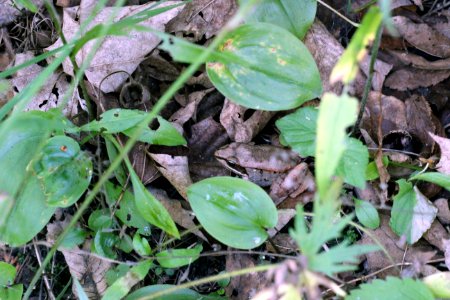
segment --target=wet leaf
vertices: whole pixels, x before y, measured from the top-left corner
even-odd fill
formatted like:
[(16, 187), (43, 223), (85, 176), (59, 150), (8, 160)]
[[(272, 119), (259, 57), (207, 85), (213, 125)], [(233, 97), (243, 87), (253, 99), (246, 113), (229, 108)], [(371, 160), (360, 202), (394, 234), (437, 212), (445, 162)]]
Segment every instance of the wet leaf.
[(423, 173), (412, 176), (409, 180), (420, 180), (430, 182), (438, 185), (450, 191), (450, 175), (448, 175), (436, 172), (426, 172), (428, 173)]
[(373, 229), (377, 229), (380, 225), (380, 219), (378, 213), (376, 209), (370, 202), (354, 198), (356, 216), (361, 224), (368, 228)]
[(179, 238), (179, 233), (177, 228), (170, 215), (161, 203), (144, 187), (142, 183), (137, 176), (133, 169), (129, 169), (132, 184), (135, 197), (135, 203), (138, 210), (143, 218), (150, 223), (160, 228), (165, 231), (169, 234), (175, 237)]
[(192, 185), (188, 190), (188, 197), (192, 208), (198, 219), (208, 233), (218, 240), (227, 245), (235, 248), (244, 249), (251, 249), (260, 245), (267, 239), (268, 235), (265, 229), (274, 227), (277, 223), (277, 211), (271, 199), (262, 188), (256, 185), (247, 181), (241, 179), (229, 177), (216, 177), (203, 180)]
[(374, 300), (382, 298), (389, 294), (389, 299), (397, 300), (406, 299), (412, 299), (431, 300), (435, 298), (425, 284), (420, 281), (409, 278), (401, 279), (393, 277), (389, 277), (385, 280), (376, 279), (370, 283), (362, 284), (358, 289), (354, 289), (344, 300), (356, 300), (361, 299)]
[[(270, 23), (284, 28), (294, 34), (300, 39), (303, 39), (307, 31), (315, 19), (317, 6), (316, 0), (294, 1), (296, 0), (283, 0), (277, 1), (265, 0), (257, 3), (254, 7), (253, 11), (248, 16), (246, 20), (248, 23), (253, 22), (259, 22)], [(247, 0), (240, 0), (241, 5), (249, 1)]]
[(437, 209), (416, 187), (402, 179), (397, 181), (399, 185), (399, 193), (393, 197), (394, 201), (391, 214), (390, 226), (395, 233), (400, 236), (405, 236), (409, 244), (413, 244), (419, 240), (425, 232), (429, 229), (437, 214)]
[(162, 251), (156, 254), (156, 259), (161, 266), (165, 268), (178, 268), (190, 264), (198, 259), (200, 254), (203, 249), (202, 245), (198, 245), (193, 248), (189, 249), (170, 249)]
[(30, 168), (32, 172), (36, 175), (41, 185), (46, 198), (46, 202), (48, 206), (67, 207), (75, 203), (87, 189), (91, 180), (93, 167), (90, 158), (85, 152), (81, 151), (77, 142), (71, 138), (66, 136), (55, 136), (47, 141), (46, 145), (43, 147), (41, 156), (37, 160), (32, 162)]
[(357, 107), (357, 100), (347, 95), (338, 96), (333, 94), (328, 93), (323, 96), (320, 104), (317, 128), (316, 167), (316, 179), (319, 193), (322, 199), (327, 192), (331, 184), (332, 177), (335, 173), (341, 158), (346, 148), (345, 142), (347, 137), (345, 129), (356, 121)]
[(105, 292), (103, 296), (102, 300), (108, 300), (121, 299), (127, 295), (133, 286), (143, 280), (149, 271), (152, 265), (152, 260), (145, 260), (133, 267), (122, 277), (116, 280)]
[(344, 182), (360, 188), (364, 188), (365, 184), (365, 175), (369, 159), (369, 155), (367, 147), (360, 141), (351, 137), (346, 140), (346, 147), (336, 169), (336, 174), (344, 179)]
[(290, 33), (281, 28), (262, 23), (252, 23), (254, 24), (243, 25), (229, 33), (223, 44), (219, 46), (219, 51), (227, 58), (208, 62), (207, 67), (208, 76), (217, 89), (228, 98), (238, 104), (253, 109), (273, 111), (285, 110), (297, 107), (307, 101), (319, 96), (321, 92), (321, 84), (319, 72), (313, 58), (303, 43)]
[(319, 112), (315, 107), (305, 107), (299, 109), (295, 112), (277, 120), (276, 125), (280, 132), (281, 137), (286, 143), (288, 145), (302, 157), (313, 156), (315, 155), (316, 142), (317, 120)]

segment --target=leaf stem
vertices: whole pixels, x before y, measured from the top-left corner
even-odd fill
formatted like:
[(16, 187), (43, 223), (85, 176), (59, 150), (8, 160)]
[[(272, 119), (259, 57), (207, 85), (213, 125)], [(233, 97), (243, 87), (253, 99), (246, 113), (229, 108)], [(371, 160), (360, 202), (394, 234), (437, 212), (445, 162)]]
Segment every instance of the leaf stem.
[(360, 25), (360, 24), (353, 21), (348, 18), (332, 7), (323, 1), (321, 0), (317, 0), (317, 2), (324, 6), (336, 14), (344, 20), (350, 24), (355, 27), (359, 27)]

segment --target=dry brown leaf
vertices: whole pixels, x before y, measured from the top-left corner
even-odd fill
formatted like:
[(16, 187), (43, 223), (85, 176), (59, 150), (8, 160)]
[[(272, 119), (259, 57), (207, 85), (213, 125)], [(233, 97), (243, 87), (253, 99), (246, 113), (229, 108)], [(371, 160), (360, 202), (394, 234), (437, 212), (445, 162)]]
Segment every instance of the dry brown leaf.
[[(81, 252), (79, 248), (75, 247), (72, 249), (58, 249), (63, 254), (72, 276), (78, 279), (89, 299), (100, 299), (107, 288), (106, 273), (113, 265), (109, 262), (99, 258), (90, 254), (90, 249), (89, 242), (86, 242), (83, 248), (86, 251)], [(47, 225), (47, 241), (53, 244), (59, 235), (69, 223), (71, 217), (66, 217), (64, 221), (56, 221)], [(76, 288), (73, 283), (72, 289), (74, 294), (76, 295)]]
[[(46, 80), (45, 85), (41, 88), (39, 92), (35, 94), (31, 101), (27, 105), (25, 110), (38, 110), (45, 111), (60, 106), (69, 89), (69, 84), (63, 73), (54, 73)], [(24, 68), (20, 69), (11, 80), (11, 85), (17, 89), (17, 92), (21, 92), (24, 88), (34, 81), (35, 78), (42, 72), (44, 68), (36, 64), (34, 64)], [(68, 100), (68, 103), (63, 110), (63, 113), (68, 116), (75, 116), (78, 112), (78, 104), (85, 106), (79, 96), (77, 88), (74, 93)], [(25, 53), (16, 55), (15, 66), (17, 66), (35, 57), (32, 52), (27, 52)]]
[(414, 95), (405, 101), (406, 109), (406, 117), (408, 125), (408, 132), (414, 135), (419, 139), (423, 146), (421, 153), (422, 155), (429, 156), (433, 151), (434, 142), (428, 133), (429, 132), (436, 133), (436, 128), (432, 119), (432, 111), (429, 104), (423, 96)]
[(431, 227), (427, 230), (423, 236), (424, 239), (432, 245), (439, 249), (440, 251), (444, 252), (445, 250), (444, 244), (444, 240), (449, 239), (450, 237), (449, 233), (447, 231), (441, 223), (437, 220), (435, 220), (431, 225)]
[[(15, 7), (14, 6), (14, 1), (12, 0), (0, 0), (0, 27), (6, 26), (12, 22), (26, 10), (20, 10)], [(44, 1), (42, 0), (31, 0), (31, 1), (35, 6), (39, 8), (43, 5)]]
[[(144, 59), (146, 55), (156, 47), (161, 40), (151, 32), (133, 31), (126, 36), (107, 36), (97, 51), (89, 67), (86, 71), (86, 75), (88, 79), (95, 87), (99, 88), (106, 93), (116, 91), (125, 81), (129, 77), (124, 73), (117, 73), (105, 79), (108, 75), (118, 71), (125, 71), (131, 74)], [(150, 27), (157, 30), (164, 30), (166, 23), (173, 18), (181, 11), (182, 7), (177, 7), (166, 12), (155, 16), (138, 25)], [(80, 27), (83, 17), (78, 20), (76, 16), (71, 13), (74, 9), (64, 9), (63, 20), (63, 32), (69, 41), (73, 38)], [(154, 5), (154, 3), (149, 3), (144, 5), (123, 7), (119, 9), (114, 21), (118, 21), (124, 18), (135, 14)], [(87, 30), (91, 29), (93, 26), (104, 23), (108, 19), (114, 8), (106, 7), (97, 14)], [(90, 41), (76, 54), (76, 61), (80, 66), (82, 63), (92, 50), (95, 41)], [(63, 64), (64, 70), (67, 74), (73, 75), (73, 68), (68, 58)], [(60, 38), (56, 43), (46, 49), (52, 50), (62, 45)], [(172, 5), (179, 2), (173, 1), (163, 2), (162, 6)], [(85, 15), (89, 13), (89, 4), (88, 7), (81, 11), (81, 15)], [(99, 84), (104, 80), (101, 86)]]
[(249, 118), (245, 118), (245, 114), (248, 109), (242, 106), (236, 104), (227, 99), (226, 98), (220, 117), (220, 122), (227, 132), (228, 135), (232, 141), (246, 143), (250, 142), (267, 124), (276, 112), (260, 111), (261, 110), (254, 111)]
[(444, 250), (445, 262), (446, 266), (450, 271), (450, 239), (448, 239), (443, 241), (445, 252)]
[(182, 33), (189, 36), (190, 34), (194, 35), (193, 41), (199, 41), (204, 34), (207, 40), (218, 32), (217, 31), (221, 29), (228, 20), (233, 16), (237, 9), (237, 5), (235, 0), (218, 0), (214, 1), (208, 0), (199, 0), (188, 3), (178, 16), (176, 17), (167, 24), (167, 31), (169, 32)]
[(274, 228), (267, 230), (267, 232), (270, 238), (271, 238), (277, 235), (290, 221), (296, 214), (296, 210), (294, 209), (279, 209), (278, 212), (278, 221)]
[(145, 186), (146, 185), (157, 179), (161, 175), (156, 167), (154, 163), (145, 150), (147, 146), (145, 143), (137, 142), (130, 151), (128, 155), (135, 171), (138, 176)]
[(396, 16), (392, 18), (395, 25), (400, 34), (410, 43), (417, 48), (427, 53), (438, 57), (445, 58), (450, 57), (450, 38), (447, 37), (434, 29), (428, 25), (424, 23), (418, 24), (407, 18), (402, 16)]
[(178, 102), (180, 102), (180, 105), (184, 106), (177, 111), (170, 117), (169, 121), (176, 123), (182, 126), (189, 120), (195, 117), (198, 105), (204, 99), (206, 95), (214, 91), (214, 88), (210, 88), (202, 91), (198, 91), (191, 93), (188, 97), (187, 103), (183, 100), (180, 99)]
[(438, 216), (439, 221), (445, 225), (446, 225), (450, 224), (450, 212), (448, 199), (443, 198), (439, 198), (441, 199), (438, 199), (433, 202), (434, 204), (438, 209), (437, 218)]
[(434, 133), (429, 133), (432, 138), (439, 144), (441, 153), (441, 157), (439, 162), (436, 166), (438, 171), (445, 174), (450, 175), (450, 139), (445, 138), (432, 134)]
[[(197, 226), (194, 222), (195, 217), (192, 213), (187, 210), (183, 209), (180, 201), (173, 199), (169, 198), (167, 194), (164, 190), (152, 188), (149, 188), (149, 190), (163, 205), (165, 207), (176, 224), (186, 229), (191, 229)], [(204, 236), (202, 232), (197, 229), (191, 232), (196, 235), (202, 239), (208, 241), (206, 237)]]
[[(277, 251), (283, 254), (287, 254), (291, 253), (296, 252), (298, 248), (297, 244), (293, 238), (287, 233), (279, 233), (272, 238), (272, 243), (268, 241), (265, 242), (265, 246), (268, 252), (277, 253)], [(277, 248), (274, 248), (274, 244), (275, 246)]]
[(411, 53), (400, 51), (392, 51), (394, 50), (388, 52), (393, 58), (395, 60), (400, 61), (403, 65), (407, 65), (416, 68), (420, 69), (433, 70), (450, 70), (450, 58), (433, 61), (430, 62), (421, 56)]
[(396, 71), (390, 74), (387, 78), (385, 82), (385, 86), (393, 89), (401, 91), (412, 90), (421, 87), (427, 87), (435, 85), (440, 82), (444, 80), (450, 76), (450, 70), (435, 70), (437, 71), (407, 67)]

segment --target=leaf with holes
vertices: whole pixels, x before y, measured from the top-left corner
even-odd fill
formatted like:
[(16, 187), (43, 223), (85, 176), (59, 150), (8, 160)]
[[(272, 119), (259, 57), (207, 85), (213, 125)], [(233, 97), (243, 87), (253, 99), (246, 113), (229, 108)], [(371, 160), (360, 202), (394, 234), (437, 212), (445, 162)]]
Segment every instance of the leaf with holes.
[(241, 179), (229, 177), (215, 177), (200, 181), (190, 186), (188, 190), (188, 198), (192, 208), (197, 218), (208, 233), (221, 242), (232, 247), (242, 249), (252, 249), (262, 244), (269, 237), (265, 228), (273, 228), (277, 223), (278, 216), (276, 208), (272, 200), (263, 189), (252, 183)]
[[(144, 132), (138, 137), (138, 140), (145, 143), (157, 145), (173, 146), (186, 145), (187, 143), (183, 136), (181, 135), (171, 123), (158, 116), (157, 119), (159, 123), (159, 127), (155, 130), (145, 128)], [(137, 128), (133, 127), (123, 131), (124, 134), (128, 136), (132, 136)]]

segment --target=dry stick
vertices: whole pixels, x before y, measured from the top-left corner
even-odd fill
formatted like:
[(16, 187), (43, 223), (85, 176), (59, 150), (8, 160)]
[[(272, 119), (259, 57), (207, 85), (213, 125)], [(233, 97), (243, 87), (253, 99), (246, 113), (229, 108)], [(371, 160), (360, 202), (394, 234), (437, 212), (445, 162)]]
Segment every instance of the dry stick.
[(25, 294), (23, 299), (27, 300), (46, 266), (50, 261), (53, 255), (56, 253), (57, 249), (70, 230), (82, 216), (108, 179), (126, 156), (133, 146), (142, 132), (148, 125), (159, 113), (165, 106), (173, 96), (182, 86), (195, 72), (219, 45), (230, 31), (240, 24), (243, 18), (254, 4), (257, 0), (251, 0), (241, 7), (240, 11), (229, 21), (212, 42), (182, 74), (177, 79), (158, 101), (143, 121), (137, 125), (137, 129), (134, 135), (130, 137), (122, 152), (116, 158), (105, 172), (100, 178), (79, 208), (71, 220), (66, 228), (59, 236), (45, 258), (42, 265), (35, 274)]
[[(55, 300), (56, 299), (52, 291), (52, 289), (47, 276), (46, 274), (43, 274), (43, 280), (47, 290), (49, 299), (51, 300)], [(37, 246), (34, 242), (33, 244), (37, 260), (39, 265), (41, 266), (42, 264), (42, 258)]]
[(375, 39), (372, 49), (371, 54), (368, 77), (365, 84), (359, 112), (357, 119), (352, 131), (351, 135), (354, 135), (359, 129), (367, 102), (369, 93), (372, 85), (373, 74), (374, 72), (374, 67), (378, 53), (378, 50), (380, 45), (383, 27), (381, 24), (378, 28)]

